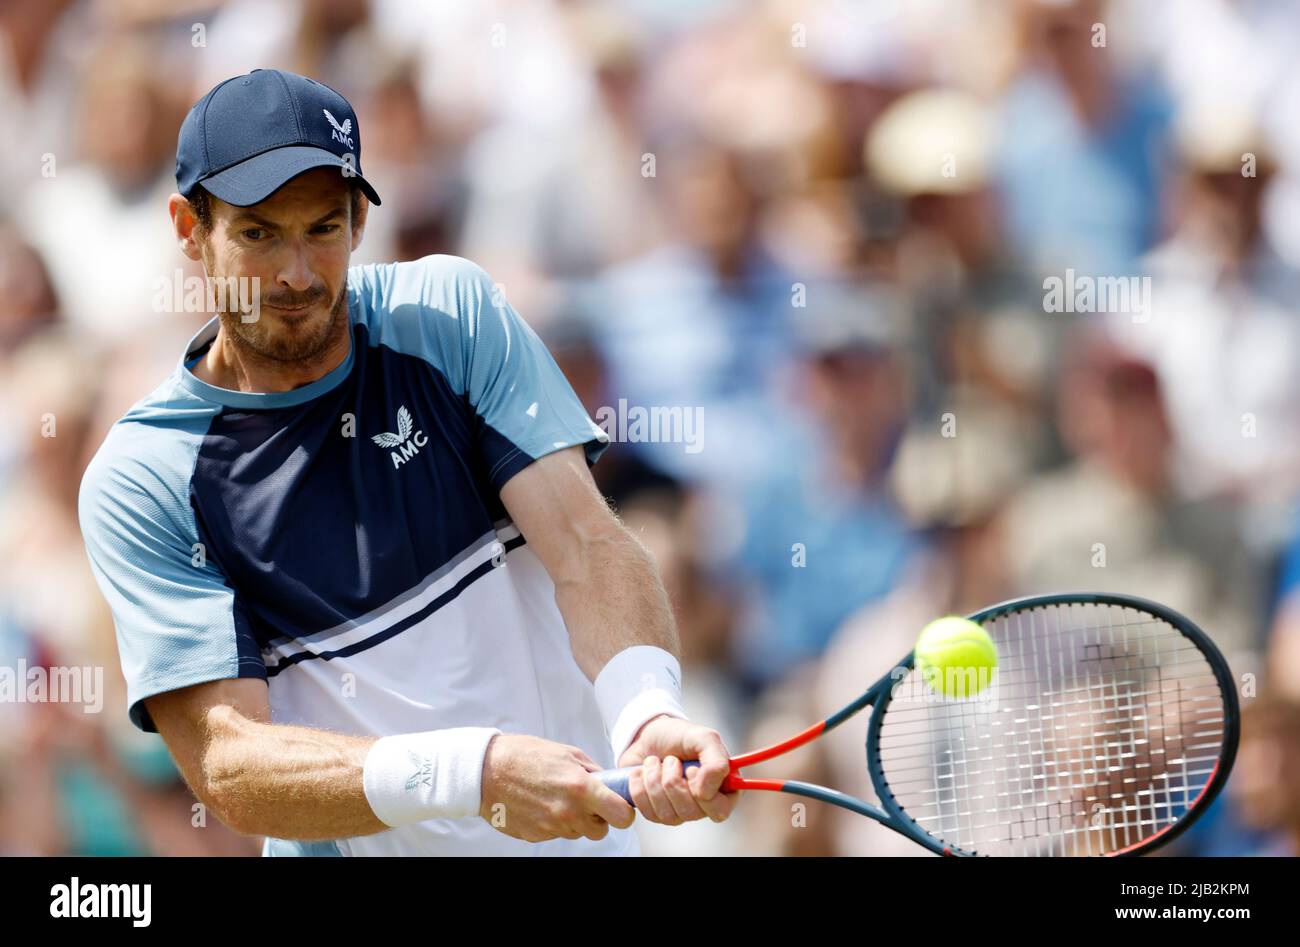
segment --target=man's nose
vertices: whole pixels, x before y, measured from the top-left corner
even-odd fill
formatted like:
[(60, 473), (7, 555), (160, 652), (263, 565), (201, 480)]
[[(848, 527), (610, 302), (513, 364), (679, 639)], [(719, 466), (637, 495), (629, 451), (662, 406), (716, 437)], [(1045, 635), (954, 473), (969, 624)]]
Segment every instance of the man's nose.
[(314, 275), (308, 263), (308, 253), (301, 243), (295, 242), (290, 248), (286, 259), (281, 268), (277, 278), (279, 283), (287, 288), (299, 293), (308, 291), (314, 283)]

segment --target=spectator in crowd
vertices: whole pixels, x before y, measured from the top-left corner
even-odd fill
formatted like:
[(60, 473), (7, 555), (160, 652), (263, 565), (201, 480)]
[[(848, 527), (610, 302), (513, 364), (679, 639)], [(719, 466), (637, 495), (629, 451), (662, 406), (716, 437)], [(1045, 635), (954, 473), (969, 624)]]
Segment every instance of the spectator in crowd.
[(740, 477), (768, 459), (773, 376), (787, 364), (790, 350), (790, 312), (797, 289), (794, 277), (775, 265), (758, 229), (761, 197), (746, 178), (746, 156), (691, 129), (658, 157), (666, 185), (671, 237), (644, 257), (609, 268), (597, 291), (610, 315), (599, 320), (596, 326), (614, 387), (632, 406), (678, 408), (702, 414), (706, 443), (701, 450), (687, 454), (678, 443), (638, 445), (649, 461), (680, 478), (699, 481)]
[(811, 426), (789, 442), (780, 462), (738, 496), (743, 524), (735, 564), (745, 579), (746, 601), (750, 604), (736, 645), (739, 670), (754, 685), (772, 684), (802, 662), (817, 659), (840, 623), (857, 607), (888, 592), (913, 549), (913, 535), (890, 494), (888, 472), (908, 410), (909, 382), (903, 358), (896, 301), (880, 289), (850, 285), (815, 287), (800, 322), (802, 365), (796, 386)]
[(1017, 26), (1020, 46), (1018, 66), (1001, 104), (997, 176), (1006, 206), (1008, 229), (1018, 256), (1031, 270), (1056, 274), (1068, 267), (1092, 276), (1132, 273), (1140, 255), (1160, 234), (1161, 177), (1166, 167), (1172, 105), (1152, 69), (1126, 70), (1111, 51), (1102, 0), (1061, 3), (1050, 0), (1018, 0), (1020, 15)]
[(1300, 484), (1300, 414), (1294, 409), (1300, 394), (1300, 326), (1294, 315), (1295, 300), (1300, 297), (1300, 270), (1278, 243), (1286, 237), (1264, 214), (1279, 171), (1272, 150), (1253, 117), (1233, 102), (1184, 109), (1178, 122), (1179, 172), (1169, 180), (1174, 232), (1146, 256), (1145, 265), (1150, 277), (1150, 312), (1112, 314), (1108, 321), (1122, 343), (1158, 368), (1165, 385), (1176, 450), (1176, 474), (1184, 489), (1199, 495), (1232, 495), (1276, 523)]
[[(1253, 855), (1292, 857), (1300, 855), (1300, 796), (1295, 790), (1300, 774), (1300, 702), (1289, 696), (1262, 700), (1248, 708), (1243, 718), (1241, 743), (1233, 776), (1226, 789), (1232, 809), (1225, 826), (1216, 825), (1220, 820), (1207, 821), (1205, 854), (1232, 856)], [(1198, 824), (1192, 831), (1203, 828)]]
[[(106, 41), (88, 58), (70, 123), (77, 133), (78, 161), (70, 154), (57, 154), (54, 174), (39, 181), (26, 195), (17, 217), (24, 232), (47, 264), (68, 320), (88, 345), (121, 340), (185, 316), (162, 309), (158, 301), (172, 299), (172, 293), (159, 294), (159, 285), (173, 286), (179, 267), (165, 214), (159, 214), (171, 189), (176, 130), (180, 124), (175, 89), (155, 68), (148, 40), (127, 36)], [(195, 330), (204, 320), (191, 316)], [(80, 239), (69, 239), (74, 227)]]
[(1012, 590), (1020, 594), (1096, 588), (1144, 596), (1196, 617), (1205, 626), (1238, 672), (1258, 671), (1260, 626), (1253, 620), (1265, 593), (1235, 530), (1235, 509), (1220, 501), (1181, 496), (1170, 475), (1173, 440), (1160, 380), (1151, 366), (1121, 351), (1107, 335), (1089, 327), (1076, 336), (1058, 390), (1057, 423), (1072, 458), (1064, 467), (1033, 479), (1008, 503), (1003, 516), (1004, 551)]
[(23, 130), (22, 135), (14, 135), (0, 153), (0, 214), (13, 214), (27, 188), (50, 173), (51, 162), (65, 159), (75, 128), (66, 115), (79, 73), (78, 51), (91, 20), (84, 3), (79, 10), (73, 0), (12, 0), (0, 6), (0, 101), (5, 103), (5, 118), (10, 127)]

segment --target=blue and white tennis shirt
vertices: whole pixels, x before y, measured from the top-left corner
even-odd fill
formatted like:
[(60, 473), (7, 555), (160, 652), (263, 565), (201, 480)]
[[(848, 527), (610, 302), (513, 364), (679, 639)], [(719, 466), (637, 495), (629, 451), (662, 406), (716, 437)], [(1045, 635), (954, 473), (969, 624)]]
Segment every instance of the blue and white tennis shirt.
[[(549, 576), (506, 515), (498, 491), (516, 473), (546, 453), (582, 443), (592, 463), (607, 445), (607, 435), (591, 421), (541, 341), (507, 303), (494, 304), (490, 279), (480, 267), (458, 257), (432, 256), (415, 262), (353, 267), (346, 284), (353, 345), (344, 363), (315, 382), (285, 393), (241, 393), (207, 385), (189, 371), (217, 334), (215, 318), (194, 337), (172, 376), (115, 424), (83, 477), (78, 511), (93, 570), (114, 614), (132, 721), (153, 731), (143, 699), (196, 683), (243, 677), (266, 679), (273, 721), (374, 736), (467, 726), (489, 726), (577, 745), (604, 767), (614, 763), (591, 683), (574, 659)], [(632, 831), (611, 829), (606, 839), (525, 843), (503, 835), (479, 818), (429, 822), (322, 845), (268, 840), (267, 854), (617, 854), (637, 851)]]

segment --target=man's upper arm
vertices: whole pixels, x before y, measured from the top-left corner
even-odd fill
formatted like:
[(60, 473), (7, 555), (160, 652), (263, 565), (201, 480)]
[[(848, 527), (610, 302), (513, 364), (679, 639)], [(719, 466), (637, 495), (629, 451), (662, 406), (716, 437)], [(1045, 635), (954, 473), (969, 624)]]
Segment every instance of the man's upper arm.
[[(156, 729), (143, 701), (155, 695), (209, 681), (243, 678), (266, 679), (265, 663), (235, 594), (199, 542), (188, 500), (188, 484), (170, 482), (167, 471), (174, 468), (163, 454), (170, 443), (129, 444), (130, 454), (122, 455), (110, 441), (91, 464), (83, 479), (79, 500), (79, 518), (92, 571), (113, 613), (131, 720), (147, 732)], [(148, 464), (133, 458), (149, 456)]]
[(508, 513), (557, 585), (570, 576), (577, 577), (582, 565), (580, 557), (583, 542), (594, 538), (621, 536), (623, 531), (592, 479), (583, 451), (575, 447), (549, 453), (515, 474), (501, 489), (500, 496)]

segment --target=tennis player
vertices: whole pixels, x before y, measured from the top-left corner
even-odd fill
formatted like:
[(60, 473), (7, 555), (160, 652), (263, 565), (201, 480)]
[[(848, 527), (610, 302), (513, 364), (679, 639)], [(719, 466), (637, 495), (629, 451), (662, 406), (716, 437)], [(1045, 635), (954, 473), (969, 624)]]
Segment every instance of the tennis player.
[[(226, 305), (190, 342), (170, 376), (114, 425), (83, 478), (78, 512), (94, 574), (113, 611), (132, 721), (162, 735), (196, 797), (237, 832), (268, 836), (263, 854), (635, 854), (634, 810), (591, 774), (614, 764), (632, 766), (633, 797), (644, 818), (664, 823), (729, 816), (736, 797), (718, 792), (727, 769), (727, 752), (715, 730), (689, 722), (682, 711), (676, 633), (667, 598), (650, 556), (609, 511), (588, 473), (609, 439), (592, 423), (544, 346), (475, 264), (452, 256), (348, 268), (377, 193), (361, 172), (358, 117), (343, 96), (311, 79), (273, 69), (221, 82), (193, 107), (179, 132), (176, 193), (168, 205), (181, 251), (203, 264), (209, 280), (243, 278), (260, 288), (254, 308)], [(680, 760), (697, 758), (702, 765), (685, 775)]]

